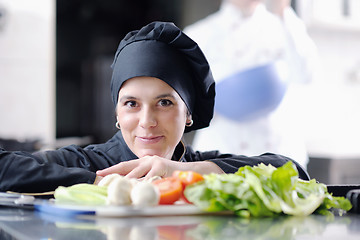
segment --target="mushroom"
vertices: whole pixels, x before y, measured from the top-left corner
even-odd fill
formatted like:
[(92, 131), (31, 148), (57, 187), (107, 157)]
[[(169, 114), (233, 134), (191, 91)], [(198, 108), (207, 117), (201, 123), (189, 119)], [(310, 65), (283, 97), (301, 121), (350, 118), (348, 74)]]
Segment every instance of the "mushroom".
[(119, 175), (119, 177), (115, 177), (109, 184), (108, 187), (108, 191), (107, 204), (114, 205), (130, 205), (131, 203), (131, 199), (130, 195), (132, 187), (132, 182), (127, 178)]
[(142, 181), (135, 184), (131, 191), (131, 196), (132, 204), (136, 206), (153, 206), (158, 204), (159, 202), (159, 197), (160, 199), (159, 193), (157, 189), (152, 183), (146, 181)]

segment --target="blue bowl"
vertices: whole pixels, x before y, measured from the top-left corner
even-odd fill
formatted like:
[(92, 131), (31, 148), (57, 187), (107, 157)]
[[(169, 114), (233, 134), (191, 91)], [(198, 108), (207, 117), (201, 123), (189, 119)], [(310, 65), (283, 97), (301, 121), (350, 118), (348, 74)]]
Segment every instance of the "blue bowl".
[(286, 74), (282, 65), (278, 63), (270, 63), (239, 72), (219, 82), (216, 86), (215, 112), (227, 118), (237, 121), (248, 121), (267, 115), (277, 108), (284, 96), (287, 88)]

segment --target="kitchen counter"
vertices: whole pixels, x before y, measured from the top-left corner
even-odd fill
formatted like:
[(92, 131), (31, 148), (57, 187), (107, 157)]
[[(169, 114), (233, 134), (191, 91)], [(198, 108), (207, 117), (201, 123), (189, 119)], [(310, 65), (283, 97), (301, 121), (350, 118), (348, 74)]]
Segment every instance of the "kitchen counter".
[(213, 216), (207, 215), (140, 217), (121, 217), (123, 218), (84, 216), (68, 218), (50, 214), (46, 214), (35, 211), (15, 208), (0, 207), (0, 239), (32, 239), (75, 239), (79, 240), (84, 239), (89, 240), (93, 239), (156, 240), (186, 240), (219, 239), (224, 240), (229, 239), (233, 240), (238, 239), (327, 239), (344, 239), (348, 240), (355, 239), (360, 239), (360, 215), (349, 213), (342, 216), (328, 217), (317, 215), (312, 215), (305, 217), (284, 216), (273, 218), (260, 218), (244, 219), (229, 215), (221, 215)]

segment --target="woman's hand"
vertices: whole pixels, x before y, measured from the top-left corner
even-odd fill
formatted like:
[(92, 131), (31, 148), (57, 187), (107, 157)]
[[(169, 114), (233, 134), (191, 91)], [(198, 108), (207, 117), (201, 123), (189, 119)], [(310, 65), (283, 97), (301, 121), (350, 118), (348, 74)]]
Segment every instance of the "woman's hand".
[(132, 160), (120, 163), (105, 169), (97, 171), (97, 175), (101, 176), (105, 176), (109, 174), (116, 173), (133, 178), (142, 178), (140, 177), (150, 178), (154, 176), (169, 177), (172, 173), (172, 172), (180, 167), (180, 163), (175, 161), (171, 161), (171, 160), (156, 156), (146, 156), (139, 159)]
[(132, 160), (120, 163), (105, 169), (97, 171), (96, 174), (100, 176), (105, 176), (109, 174), (116, 173), (132, 178), (140, 178), (144, 177), (147, 179), (156, 176), (165, 177), (170, 177), (175, 170), (188, 171), (195, 171), (204, 174), (213, 172), (218, 173), (223, 173), (220, 167), (213, 163), (205, 161), (201, 162), (180, 162), (174, 161), (160, 157), (156, 156), (146, 156), (139, 159)]

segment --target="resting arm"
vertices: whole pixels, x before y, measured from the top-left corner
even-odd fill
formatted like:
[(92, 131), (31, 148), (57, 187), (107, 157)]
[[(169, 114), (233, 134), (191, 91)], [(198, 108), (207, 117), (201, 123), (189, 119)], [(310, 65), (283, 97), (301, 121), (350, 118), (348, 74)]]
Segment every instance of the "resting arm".
[(188, 146), (186, 156), (186, 161), (190, 162), (203, 161), (205, 160), (214, 163), (221, 168), (223, 172), (228, 173), (234, 173), (241, 167), (248, 165), (253, 166), (263, 163), (266, 165), (270, 164), (275, 167), (279, 167), (285, 164), (286, 162), (291, 161), (295, 164), (299, 173), (299, 177), (304, 180), (309, 180), (310, 178), (307, 172), (295, 161), (291, 159), (284, 156), (270, 153), (266, 153), (259, 156), (247, 157), (247, 156), (228, 154), (222, 154), (217, 151), (213, 151), (203, 152), (194, 151)]
[[(273, 165), (275, 167), (279, 167), (292, 160), (283, 156), (269, 153), (258, 156), (250, 157), (228, 154), (221, 154), (217, 151), (201, 152), (195, 152), (188, 146), (186, 152), (181, 162), (167, 159), (157, 156), (146, 156), (139, 159), (135, 159), (119, 163), (103, 170), (97, 171), (98, 180), (109, 174), (115, 173), (133, 178), (150, 178), (154, 176), (169, 177), (175, 170), (186, 171), (195, 171), (202, 174), (217, 173), (235, 173), (240, 167), (248, 165), (253, 166), (261, 163)], [(306, 180), (310, 179), (308, 175), (299, 164), (293, 161), (297, 167), (300, 178)]]
[(70, 146), (65, 149), (32, 154), (24, 152), (13, 152), (5, 151), (0, 149), (0, 191), (9, 191), (33, 193), (52, 191), (56, 189), (59, 185), (67, 186), (79, 183), (94, 183), (96, 175), (94, 172), (100, 167), (107, 167), (105, 166), (97, 166), (92, 163), (99, 157), (92, 152), (85, 152), (80, 147)]

